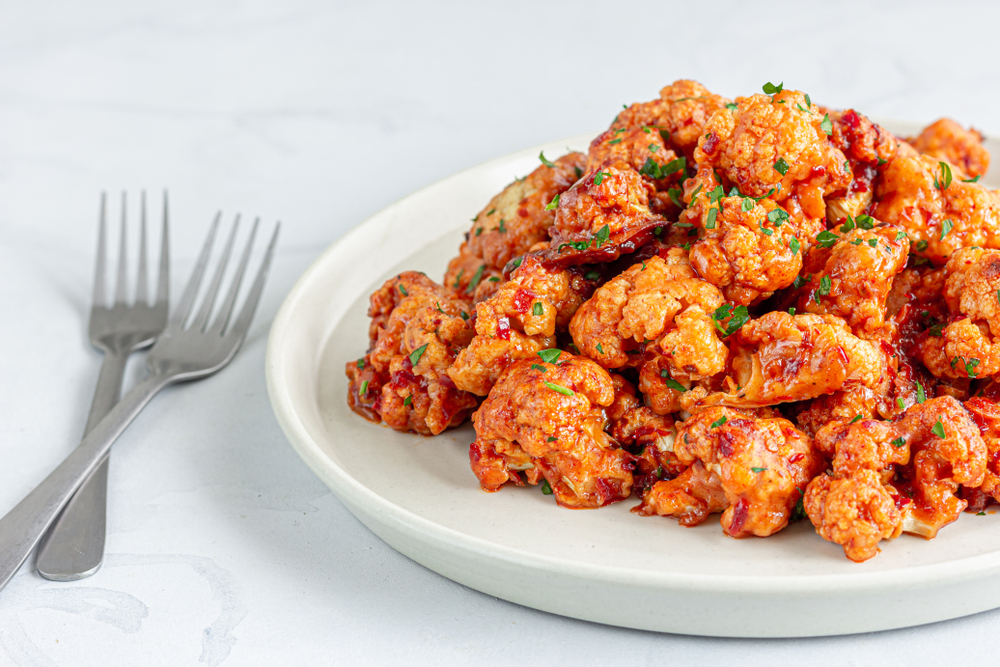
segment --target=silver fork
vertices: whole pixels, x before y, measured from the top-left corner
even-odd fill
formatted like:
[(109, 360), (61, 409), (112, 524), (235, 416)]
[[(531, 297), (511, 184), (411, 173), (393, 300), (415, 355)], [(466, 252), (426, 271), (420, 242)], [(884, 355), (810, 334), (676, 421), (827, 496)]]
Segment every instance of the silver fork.
[[(127, 359), (132, 352), (150, 345), (167, 324), (169, 295), (168, 202), (164, 192), (162, 237), (156, 300), (152, 306), (148, 302), (146, 236), (146, 200), (144, 191), (141, 196), (139, 264), (135, 304), (127, 304), (127, 196), (122, 193), (120, 247), (114, 305), (107, 306), (106, 263), (106, 197), (102, 193), (99, 226), (99, 236), (92, 305), (88, 329), (91, 343), (105, 353), (84, 435), (91, 431), (119, 400)], [(68, 503), (40, 544), (36, 564), (39, 575), (51, 580), (70, 581), (92, 576), (102, 565), (105, 544), (108, 461), (106, 457)]]
[(238, 316), (233, 320), (236, 299), (248, 262), (259, 220), (254, 225), (229, 289), (213, 321), (210, 317), (233, 246), (238, 225), (237, 218), (201, 307), (187, 327), (220, 219), (217, 215), (176, 311), (146, 357), (147, 376), (121, 399), (101, 421), (85, 436), (80, 444), (63, 462), (0, 521), (0, 588), (4, 587), (14, 575), (76, 490), (97, 467), (119, 435), (156, 393), (170, 384), (204, 378), (223, 368), (235, 355), (245, 336), (261, 295), (276, 243), (280, 225), (276, 225), (257, 274)]

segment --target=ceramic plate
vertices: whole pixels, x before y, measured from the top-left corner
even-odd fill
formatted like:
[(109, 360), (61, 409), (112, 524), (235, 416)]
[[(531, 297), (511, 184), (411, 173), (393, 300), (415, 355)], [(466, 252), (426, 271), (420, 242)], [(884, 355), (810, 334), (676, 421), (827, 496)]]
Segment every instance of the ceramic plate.
[[(636, 498), (600, 510), (576, 511), (561, 509), (537, 487), (505, 488), (491, 495), (481, 491), (469, 467), (468, 446), (475, 436), (470, 425), (430, 438), (398, 433), (353, 414), (347, 407), (344, 365), (367, 350), (367, 296), (388, 277), (406, 269), (420, 270), (439, 280), (472, 216), (513, 178), (536, 168), (540, 149), (555, 158), (569, 147), (585, 150), (591, 136), (539, 146), (466, 170), (410, 195), (360, 224), (331, 246), (308, 269), (288, 295), (271, 328), (266, 361), (269, 396), (281, 427), (300, 456), (365, 525), (396, 550), (450, 579), (483, 592), (533, 608), (585, 620), (649, 630), (717, 636), (784, 637), (839, 634), (895, 628), (942, 620), (1000, 607), (1000, 515), (964, 515), (932, 541), (906, 535), (884, 544), (881, 555), (861, 565), (845, 559), (840, 547), (820, 539), (806, 520), (769, 538), (734, 540), (723, 535), (716, 516), (695, 528), (682, 528), (672, 519), (639, 517), (628, 512)], [(916, 125), (885, 123), (902, 135), (913, 134)]]

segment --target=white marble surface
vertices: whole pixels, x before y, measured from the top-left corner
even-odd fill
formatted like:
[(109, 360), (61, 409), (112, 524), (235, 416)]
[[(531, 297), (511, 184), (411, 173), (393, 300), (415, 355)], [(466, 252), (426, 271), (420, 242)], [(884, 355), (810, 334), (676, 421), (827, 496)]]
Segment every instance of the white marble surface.
[(229, 368), (210, 380), (166, 391), (149, 406), (116, 445), (112, 461), (107, 562), (97, 576), (72, 584), (48, 583), (27, 566), (0, 595), (0, 665), (512, 664), (526, 662), (597, 664), (870, 664), (876, 661), (985, 661), (993, 655), (1000, 610), (920, 628), (850, 637), (802, 640), (726, 640), (652, 634), (583, 623), (521, 608), (456, 585), (394, 553), (356, 521), (296, 457), (272, 417), (264, 386), (263, 359), (268, 323), (296, 278), (323, 248), (369, 214), (411, 191), (464, 167), (521, 147), (606, 126), (622, 102), (648, 99), (673, 78), (691, 77), (728, 96), (752, 91), (768, 80), (809, 91), (814, 100), (878, 115), (929, 121), (945, 113), (993, 134), (1000, 131), (998, 62), (993, 44), (1000, 6), (986, 3), (818, 3), (568, 3), (508, 2), (492, 4), (295, 1), (37, 2), (0, 3), (0, 348), (0, 513), (8, 510), (65, 456), (81, 435), (100, 358), (85, 341), (99, 191), (171, 188), (175, 289), (179, 290), (208, 221), (218, 207), (285, 223), (276, 265), (245, 348)]

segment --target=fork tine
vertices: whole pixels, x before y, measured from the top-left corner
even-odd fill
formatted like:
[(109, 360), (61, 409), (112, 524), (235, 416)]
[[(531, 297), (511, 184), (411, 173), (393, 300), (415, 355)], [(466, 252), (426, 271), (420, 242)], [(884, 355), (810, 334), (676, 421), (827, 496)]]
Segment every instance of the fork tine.
[(146, 206), (146, 197), (144, 189), (141, 193), (140, 228), (140, 239), (138, 275), (136, 297), (135, 304), (148, 304), (147, 276), (147, 251)]
[(165, 306), (169, 300), (169, 241), (168, 218), (168, 201), (167, 190), (164, 190), (163, 219), (161, 241), (161, 250), (156, 303), (157, 306)]
[(280, 222), (277, 223), (254, 282), (247, 296), (246, 300), (238, 318), (226, 333), (226, 336), (234, 335), (240, 340), (244, 337), (252, 319), (262, 292), (274, 251), (280, 228)]
[(96, 265), (93, 291), (92, 298), (92, 307), (105, 307), (107, 298), (105, 281), (106, 267), (106, 193), (102, 193), (99, 220), (99, 234)]
[(122, 208), (121, 225), (120, 248), (115, 301), (116, 304), (124, 304), (126, 300), (127, 258), (127, 242), (126, 244), (127, 233), (126, 192), (122, 192)]
[(220, 308), (218, 317), (212, 327), (213, 332), (221, 335), (230, 321), (234, 305), (249, 259), (259, 225), (260, 219), (256, 218), (254, 222), (245, 248), (235, 273), (228, 293), (225, 300)]
[(237, 215), (228, 239), (220, 257), (216, 271), (208, 288), (201, 308), (191, 326), (194, 331), (204, 331), (216, 299), (234, 244), (241, 216)]
[(172, 326), (183, 326), (189, 315), (205, 269), (221, 217), (221, 212), (218, 212), (214, 220), (205, 243), (199, 256), (195, 267), (182, 295), (180, 302), (170, 322)]

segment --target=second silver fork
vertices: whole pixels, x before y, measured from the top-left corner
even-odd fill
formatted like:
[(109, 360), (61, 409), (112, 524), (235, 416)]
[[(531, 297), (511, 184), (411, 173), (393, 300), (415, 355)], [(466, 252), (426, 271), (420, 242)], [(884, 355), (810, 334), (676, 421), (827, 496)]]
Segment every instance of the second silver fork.
[[(161, 250), (155, 303), (148, 304), (146, 236), (146, 211), (145, 192), (141, 195), (139, 263), (135, 303), (128, 304), (126, 196), (122, 194), (120, 247), (114, 303), (107, 307), (106, 271), (107, 255), (106, 197), (102, 194), (99, 228), (99, 237), (92, 306), (88, 328), (91, 343), (105, 353), (84, 436), (118, 403), (127, 360), (132, 352), (151, 345), (167, 324), (169, 308), (169, 241), (167, 196), (164, 192)], [(88, 480), (75, 494), (40, 544), (36, 566), (39, 574), (50, 580), (71, 581), (87, 577), (95, 573), (102, 565), (105, 545), (108, 461), (106, 457)]]

